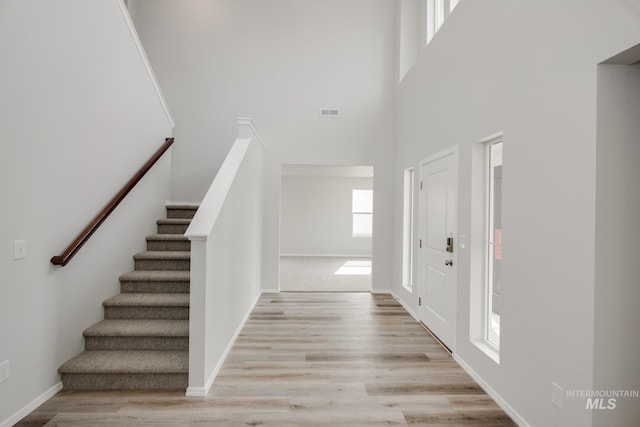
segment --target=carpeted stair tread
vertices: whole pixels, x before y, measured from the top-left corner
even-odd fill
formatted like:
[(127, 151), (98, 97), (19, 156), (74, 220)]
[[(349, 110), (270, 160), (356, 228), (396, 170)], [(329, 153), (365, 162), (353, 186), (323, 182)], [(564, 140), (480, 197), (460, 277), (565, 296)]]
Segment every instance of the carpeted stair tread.
[(104, 307), (188, 307), (190, 296), (188, 293), (121, 293), (102, 302)]
[(157, 282), (190, 282), (190, 271), (133, 271), (121, 275), (119, 279), (122, 281), (133, 281), (146, 282), (150, 281)]
[(181, 234), (152, 234), (154, 235), (150, 235), (146, 236), (146, 240), (149, 241), (163, 241), (167, 240), (176, 241), (188, 241), (189, 239), (183, 235)]
[(177, 202), (175, 203), (171, 203), (166, 205), (167, 210), (168, 209), (191, 209), (196, 210), (199, 208), (200, 204), (196, 202)]
[(159, 374), (188, 373), (188, 351), (156, 351), (142, 350), (138, 351), (108, 350), (85, 351), (62, 365), (58, 371), (63, 374), (79, 374), (83, 373), (92, 374)]
[(189, 337), (189, 320), (143, 319), (108, 319), (100, 322), (86, 329), (83, 334), (86, 337)]
[(190, 251), (146, 251), (134, 255), (134, 260), (190, 260)]
[(166, 219), (161, 219), (157, 220), (157, 224), (175, 224), (179, 225), (190, 224), (191, 220), (192, 219), (184, 218), (164, 218)]

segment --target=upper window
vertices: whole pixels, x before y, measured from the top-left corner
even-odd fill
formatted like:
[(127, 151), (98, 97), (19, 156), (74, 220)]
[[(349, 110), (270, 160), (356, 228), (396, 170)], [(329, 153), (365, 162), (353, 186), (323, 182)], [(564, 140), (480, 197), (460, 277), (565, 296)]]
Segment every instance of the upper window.
[(426, 26), (427, 44), (429, 44), (435, 35), (443, 25), (445, 20), (458, 4), (460, 0), (449, 0), (447, 9), (447, 3), (443, 0), (426, 0)]
[(434, 12), (435, 26), (436, 32), (441, 28), (444, 22), (445, 16), (445, 7), (444, 0), (434, 0), (435, 2), (435, 14)]
[(427, 43), (429, 43), (435, 35), (435, 34), (442, 26), (444, 22), (445, 16), (445, 4), (444, 0), (427, 0)]
[(372, 237), (373, 192), (373, 190), (358, 190), (354, 189), (352, 193), (352, 210), (353, 220), (352, 233), (354, 237)]

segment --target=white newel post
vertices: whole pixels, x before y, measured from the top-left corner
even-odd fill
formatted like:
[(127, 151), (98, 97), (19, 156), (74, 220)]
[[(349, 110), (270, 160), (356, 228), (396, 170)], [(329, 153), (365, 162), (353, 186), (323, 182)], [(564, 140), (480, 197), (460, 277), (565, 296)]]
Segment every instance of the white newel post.
[(202, 396), (204, 392), (206, 381), (205, 362), (206, 354), (205, 350), (206, 300), (206, 251), (207, 241), (206, 237), (190, 237), (191, 245), (190, 308), (189, 321), (189, 374), (188, 381), (187, 396)]

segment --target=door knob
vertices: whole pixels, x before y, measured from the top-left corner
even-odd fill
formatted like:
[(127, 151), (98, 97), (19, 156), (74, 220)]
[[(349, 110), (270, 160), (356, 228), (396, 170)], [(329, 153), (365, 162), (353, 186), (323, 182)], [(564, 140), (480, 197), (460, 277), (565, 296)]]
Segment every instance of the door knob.
[(446, 262), (445, 260), (445, 265), (448, 266), (452, 266), (453, 264), (453, 260), (447, 260)]

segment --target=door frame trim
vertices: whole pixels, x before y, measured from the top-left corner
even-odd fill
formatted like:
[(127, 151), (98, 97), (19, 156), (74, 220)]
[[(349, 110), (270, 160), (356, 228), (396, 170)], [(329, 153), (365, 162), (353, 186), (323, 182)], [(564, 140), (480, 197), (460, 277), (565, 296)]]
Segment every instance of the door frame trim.
[[(419, 187), (423, 181), (422, 169), (424, 165), (441, 159), (450, 155), (454, 156), (454, 164), (455, 170), (453, 175), (454, 179), (453, 183), (456, 189), (455, 201), (456, 209), (454, 224), (455, 222), (454, 242), (458, 242), (459, 234), (459, 219), (460, 215), (459, 210), (460, 201), (459, 192), (460, 183), (459, 168), (459, 145), (454, 145), (420, 160), (418, 165), (419, 181)], [(453, 261), (453, 270), (455, 290), (453, 294), (453, 311), (452, 315), (453, 331), (454, 335), (452, 341), (447, 347), (453, 355), (456, 351), (457, 335), (458, 291), (459, 293), (458, 278), (458, 250), (454, 250), (452, 255)], [(422, 217), (423, 213), (422, 208), (424, 195), (421, 188), (419, 188), (418, 209), (418, 238), (423, 239), (424, 226)], [(418, 296), (421, 296), (425, 285), (423, 276), (419, 273), (417, 286), (418, 288)], [(423, 326), (429, 329), (429, 326), (424, 324), (421, 319), (421, 313), (422, 307), (418, 306), (417, 311), (418, 319)], [(420, 266), (424, 261), (423, 251), (419, 250), (419, 254), (417, 260)], [(454, 247), (459, 248), (458, 244), (454, 243)]]

